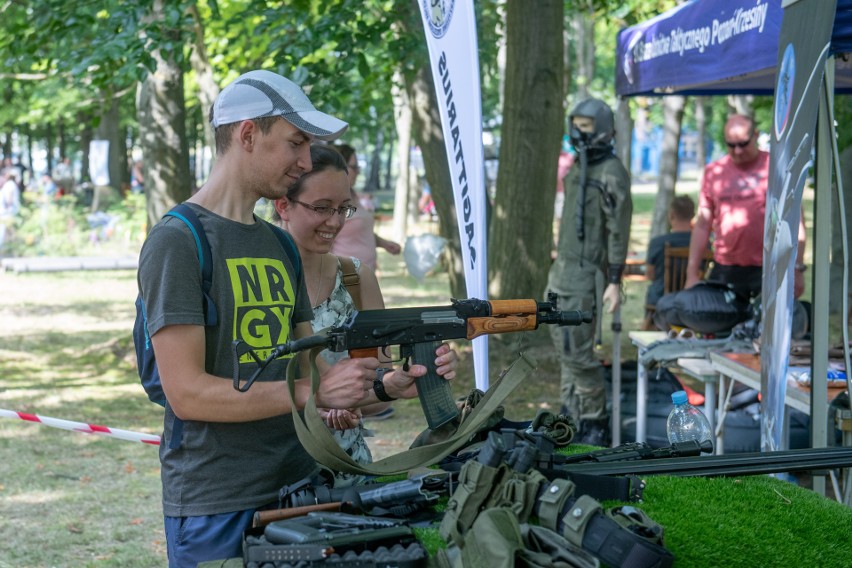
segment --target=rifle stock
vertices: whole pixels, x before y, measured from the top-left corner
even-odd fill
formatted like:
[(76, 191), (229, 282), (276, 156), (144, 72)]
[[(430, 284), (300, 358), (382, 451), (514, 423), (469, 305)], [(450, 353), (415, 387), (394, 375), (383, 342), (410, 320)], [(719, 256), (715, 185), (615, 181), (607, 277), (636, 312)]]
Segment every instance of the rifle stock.
[(272, 522), (298, 517), (306, 515), (310, 512), (323, 511), (341, 511), (344, 506), (344, 502), (329, 502), (310, 505), (271, 510), (257, 511), (254, 513), (252, 527), (263, 527)]

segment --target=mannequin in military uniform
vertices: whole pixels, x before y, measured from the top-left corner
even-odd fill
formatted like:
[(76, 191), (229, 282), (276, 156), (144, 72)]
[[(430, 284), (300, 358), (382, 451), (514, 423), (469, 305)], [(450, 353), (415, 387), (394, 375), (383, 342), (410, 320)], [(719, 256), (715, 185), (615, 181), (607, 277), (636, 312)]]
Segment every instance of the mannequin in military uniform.
[[(548, 291), (558, 293), (560, 310), (595, 310), (596, 315), (601, 313), (596, 283), (598, 273), (602, 272), (607, 283), (601, 302), (611, 314), (619, 306), (621, 297), (621, 278), (628, 247), (632, 208), (629, 173), (613, 153), (614, 117), (609, 106), (597, 99), (591, 98), (578, 103), (570, 113), (570, 140), (579, 157), (564, 179), (565, 197), (557, 247), (557, 257), (549, 272)], [(597, 325), (593, 324), (563, 327), (551, 330), (555, 345), (560, 354), (562, 407), (579, 423), (576, 442), (607, 447), (610, 442), (610, 429), (606, 406), (606, 391), (603, 366), (594, 353), (594, 340)]]

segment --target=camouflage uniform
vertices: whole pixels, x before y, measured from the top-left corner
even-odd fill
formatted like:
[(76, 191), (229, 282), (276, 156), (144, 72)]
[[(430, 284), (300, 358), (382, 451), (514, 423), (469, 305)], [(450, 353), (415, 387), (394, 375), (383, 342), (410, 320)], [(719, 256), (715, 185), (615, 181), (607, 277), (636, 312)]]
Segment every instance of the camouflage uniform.
[[(629, 174), (619, 160), (613, 156), (610, 148), (609, 153), (590, 158), (586, 173), (587, 186), (583, 210), (583, 239), (578, 236), (578, 215), (580, 190), (581, 164), (577, 161), (564, 179), (565, 198), (557, 249), (558, 255), (549, 272), (548, 290), (558, 293), (560, 310), (595, 310), (596, 315), (601, 312), (596, 284), (597, 273), (602, 270), (608, 283), (619, 283), (627, 253), (632, 210)], [(563, 405), (576, 420), (601, 422), (606, 419), (606, 392), (603, 368), (594, 351), (594, 337), (597, 326), (594, 322), (590, 324), (563, 327), (549, 326), (556, 348), (561, 352), (561, 392)]]

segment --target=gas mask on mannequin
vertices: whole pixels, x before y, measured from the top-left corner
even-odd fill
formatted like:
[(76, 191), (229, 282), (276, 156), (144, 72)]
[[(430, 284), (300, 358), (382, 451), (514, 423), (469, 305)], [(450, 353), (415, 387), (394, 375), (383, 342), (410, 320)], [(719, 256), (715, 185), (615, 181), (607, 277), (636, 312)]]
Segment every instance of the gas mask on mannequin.
[[(588, 163), (593, 164), (611, 155), (613, 150), (614, 126), (614, 114), (608, 105), (598, 99), (590, 98), (576, 104), (569, 116), (571, 127), (569, 134), (571, 143), (580, 154), (585, 150)], [(574, 117), (586, 117), (594, 120), (594, 130), (590, 132), (581, 130), (574, 125)]]
[(569, 116), (571, 128), (569, 134), (570, 140), (578, 155), (580, 171), (579, 181), (578, 204), (576, 212), (576, 228), (578, 240), (583, 241), (585, 237), (585, 205), (588, 177), (588, 166), (599, 162), (613, 155), (614, 117), (610, 107), (598, 99), (591, 98), (580, 102), (574, 107)]

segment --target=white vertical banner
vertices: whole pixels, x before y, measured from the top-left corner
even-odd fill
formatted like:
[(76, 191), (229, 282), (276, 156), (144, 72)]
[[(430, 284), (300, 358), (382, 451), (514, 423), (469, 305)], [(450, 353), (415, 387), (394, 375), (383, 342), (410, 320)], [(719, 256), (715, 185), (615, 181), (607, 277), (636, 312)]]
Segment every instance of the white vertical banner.
[[(486, 198), (482, 136), (482, 117), (478, 49), (473, 2), (449, 0), (419, 0), (434, 80), (454, 192), (468, 297), (487, 300)], [(488, 387), (488, 350), (487, 335), (473, 340), (474, 368), (477, 388), (485, 391)]]
[(109, 168), (109, 140), (91, 140), (89, 148), (89, 176), (92, 182), (96, 186), (106, 186), (110, 185)]

